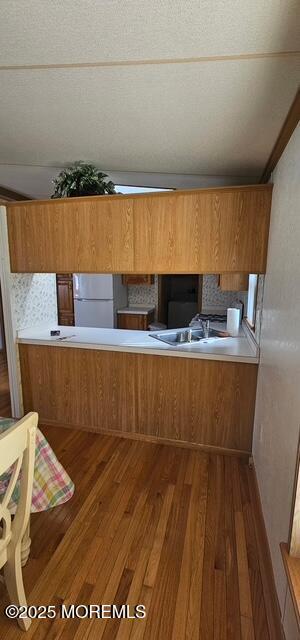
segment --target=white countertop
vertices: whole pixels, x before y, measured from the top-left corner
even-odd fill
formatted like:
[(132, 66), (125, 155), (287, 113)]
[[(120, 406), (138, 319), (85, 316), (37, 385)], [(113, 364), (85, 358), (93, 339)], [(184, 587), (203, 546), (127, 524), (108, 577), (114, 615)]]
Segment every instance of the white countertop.
[(119, 314), (139, 314), (146, 315), (151, 312), (155, 310), (155, 306), (140, 305), (134, 305), (136, 306), (131, 306), (118, 309), (117, 312)]
[[(256, 344), (241, 326), (239, 337), (213, 338), (194, 344), (172, 346), (151, 337), (151, 332), (147, 331), (75, 327), (55, 326), (26, 329), (18, 332), (18, 342), (24, 344), (30, 344), (51, 346), (52, 345), (69, 348), (81, 348), (151, 354), (180, 357), (198, 358), (215, 360), (241, 362), (254, 364), (259, 362), (259, 350)], [(60, 336), (50, 337), (50, 329), (60, 329)], [(211, 328), (226, 329), (225, 325), (218, 323), (211, 323)], [(67, 338), (62, 340), (58, 338)]]

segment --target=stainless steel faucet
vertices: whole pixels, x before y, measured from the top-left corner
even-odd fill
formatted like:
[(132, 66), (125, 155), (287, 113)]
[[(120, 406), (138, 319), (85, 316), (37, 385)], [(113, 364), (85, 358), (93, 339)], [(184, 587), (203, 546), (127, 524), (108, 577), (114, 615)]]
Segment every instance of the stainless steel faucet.
[(189, 326), (199, 326), (203, 327), (203, 322), (199, 315), (199, 313), (197, 313), (192, 319), (189, 324)]
[(205, 338), (209, 338), (210, 321), (208, 320), (203, 320), (198, 313), (192, 319), (188, 325), (192, 327), (197, 326), (201, 328), (203, 332)]
[(203, 325), (204, 337), (207, 338), (209, 337), (210, 323), (210, 322), (211, 321), (207, 320), (203, 322)]

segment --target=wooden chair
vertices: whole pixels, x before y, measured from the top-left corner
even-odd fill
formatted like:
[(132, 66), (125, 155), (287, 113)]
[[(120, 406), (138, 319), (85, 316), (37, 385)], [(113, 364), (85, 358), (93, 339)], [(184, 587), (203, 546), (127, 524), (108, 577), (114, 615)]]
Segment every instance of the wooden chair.
[[(0, 476), (13, 465), (13, 471), (6, 491), (0, 502), (0, 570), (3, 566), (4, 578), (11, 602), (17, 606), (27, 606), (23, 583), (21, 563), (21, 541), (28, 523), (30, 515), (35, 457), (35, 444), (38, 413), (30, 413), (9, 429), (0, 435)], [(8, 506), (19, 476), (21, 470), (20, 495), (15, 516), (12, 520)], [(27, 630), (31, 622), (29, 618), (18, 619), (18, 624), (23, 630)]]

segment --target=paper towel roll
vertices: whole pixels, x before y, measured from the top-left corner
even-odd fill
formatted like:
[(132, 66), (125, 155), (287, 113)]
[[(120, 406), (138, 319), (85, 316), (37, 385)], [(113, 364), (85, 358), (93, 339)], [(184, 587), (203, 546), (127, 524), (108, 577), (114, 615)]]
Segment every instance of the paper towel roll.
[(232, 336), (237, 336), (239, 335), (240, 315), (240, 309), (234, 308), (228, 308), (227, 311), (227, 329), (228, 333)]

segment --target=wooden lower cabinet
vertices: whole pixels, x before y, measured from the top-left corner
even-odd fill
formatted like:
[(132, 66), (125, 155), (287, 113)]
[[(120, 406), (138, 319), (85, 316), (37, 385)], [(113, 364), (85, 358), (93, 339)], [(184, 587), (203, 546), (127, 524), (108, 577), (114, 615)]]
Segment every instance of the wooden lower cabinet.
[(150, 323), (154, 321), (154, 311), (145, 314), (129, 313), (117, 313), (117, 328), (119, 329), (142, 330), (147, 331)]
[(72, 314), (60, 312), (58, 315), (58, 325), (63, 326), (74, 326), (74, 315)]
[(251, 453), (256, 387), (257, 365), (252, 364), (174, 357), (63, 347), (19, 344), (24, 405), (25, 412), (34, 410), (38, 412), (40, 424), (46, 423), (146, 439), (203, 445)]

